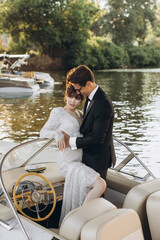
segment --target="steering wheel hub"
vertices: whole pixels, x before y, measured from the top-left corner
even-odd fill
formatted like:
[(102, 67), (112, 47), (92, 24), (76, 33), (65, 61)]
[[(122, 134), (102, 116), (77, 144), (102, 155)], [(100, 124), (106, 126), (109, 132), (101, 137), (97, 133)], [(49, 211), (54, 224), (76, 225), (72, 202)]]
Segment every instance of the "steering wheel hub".
[(36, 190), (34, 190), (31, 195), (31, 197), (32, 201), (36, 203), (40, 202), (41, 198), (41, 197), (40, 193)]

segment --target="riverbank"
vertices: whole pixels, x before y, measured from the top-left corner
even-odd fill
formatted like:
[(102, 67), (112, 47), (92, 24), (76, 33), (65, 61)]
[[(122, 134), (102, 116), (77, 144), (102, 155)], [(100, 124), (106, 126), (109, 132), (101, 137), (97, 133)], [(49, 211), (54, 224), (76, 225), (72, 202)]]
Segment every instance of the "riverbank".
[(47, 55), (43, 55), (39, 56), (31, 56), (29, 60), (28, 58), (28, 65), (23, 65), (22, 68), (23, 71), (41, 71), (45, 72), (48, 71), (55, 71), (64, 70), (64, 67), (60, 58), (54, 58), (54, 59)]
[[(31, 56), (29, 60), (28, 58), (28, 65), (24, 65), (21, 67), (23, 71), (31, 71), (50, 72), (66, 71), (66, 68), (63, 63), (61, 58), (53, 58), (47, 55), (43, 55), (39, 56)], [(139, 72), (142, 68), (142, 72), (146, 72), (146, 69), (159, 69), (160, 67), (159, 63), (155, 64), (151, 64), (145, 65), (137, 63), (137, 67), (135, 63), (132, 65), (122, 65), (116, 66), (116, 71), (123, 71), (124, 73), (125, 69), (127, 71), (135, 71), (135, 69), (138, 69)], [(115, 71), (115, 67), (113, 66), (105, 69), (97, 68), (98, 67), (93, 68), (90, 66), (89, 66), (92, 70), (105, 71)]]

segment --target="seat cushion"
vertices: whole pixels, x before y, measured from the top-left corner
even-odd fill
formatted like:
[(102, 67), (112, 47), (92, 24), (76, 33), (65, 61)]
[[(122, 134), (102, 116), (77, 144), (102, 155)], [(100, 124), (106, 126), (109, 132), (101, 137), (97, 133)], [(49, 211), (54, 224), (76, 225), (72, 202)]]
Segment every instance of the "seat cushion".
[(159, 190), (160, 190), (160, 179), (156, 179), (140, 184), (134, 187), (130, 190), (126, 196), (123, 206), (123, 208), (128, 208), (133, 209), (137, 212), (139, 216), (141, 221), (145, 239), (151, 239), (151, 234), (150, 234), (148, 222), (146, 210), (146, 202), (148, 197), (153, 193)]
[(152, 239), (153, 240), (159, 240), (160, 238), (160, 191), (154, 192), (156, 193), (151, 194), (147, 200), (147, 213), (149, 225), (151, 233)]
[(76, 240), (80, 239), (80, 237), (81, 231), (84, 225), (89, 221), (111, 210), (116, 209), (116, 208), (113, 204), (102, 198), (97, 198), (85, 204), (80, 207), (75, 209), (68, 213), (62, 222), (62, 223), (59, 230), (59, 234), (65, 238), (68, 239), (72, 240)]
[(114, 209), (92, 220), (85, 224), (85, 225), (82, 229), (81, 236), (81, 240), (123, 240), (144, 240), (143, 234), (140, 221), (138, 216), (136, 212), (134, 210), (126, 209)]

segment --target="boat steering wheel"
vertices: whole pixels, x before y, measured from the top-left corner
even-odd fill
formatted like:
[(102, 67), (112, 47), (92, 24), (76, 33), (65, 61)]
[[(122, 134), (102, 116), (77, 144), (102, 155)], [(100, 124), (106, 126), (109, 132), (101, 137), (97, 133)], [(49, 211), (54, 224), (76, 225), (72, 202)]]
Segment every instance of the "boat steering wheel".
[[(17, 181), (14, 187), (13, 192), (13, 197), (14, 203), (19, 212), (26, 217), (34, 221), (43, 221), (50, 217), (54, 210), (56, 205), (56, 194), (54, 188), (49, 180), (43, 176), (37, 173), (28, 173), (23, 175), (17, 180)], [(25, 181), (21, 182), (22, 179), (29, 176), (29, 179), (31, 175), (34, 175), (39, 177), (43, 179), (48, 184), (50, 188), (49, 190), (44, 187), (41, 183), (33, 181), (27, 181), (25, 182), (30, 183), (27, 188), (27, 184), (23, 184), (24, 182)], [(52, 206), (52, 207), (48, 214), (44, 217), (40, 217), (40, 212), (43, 212), (51, 202)], [(37, 217), (31, 217), (24, 212), (23, 209), (24, 207), (28, 208), (30, 211), (37, 215)], [(18, 202), (22, 203), (20, 208)], [(52, 202), (49, 200), (52, 199)]]

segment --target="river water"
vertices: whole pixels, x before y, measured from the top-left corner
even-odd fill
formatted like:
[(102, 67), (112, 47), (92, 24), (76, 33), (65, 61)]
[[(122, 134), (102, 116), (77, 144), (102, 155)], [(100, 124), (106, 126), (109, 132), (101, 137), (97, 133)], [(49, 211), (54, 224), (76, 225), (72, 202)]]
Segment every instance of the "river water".
[[(147, 70), (138, 70), (100, 71), (95, 72), (96, 83), (101, 86), (104, 90), (111, 98), (113, 102), (115, 111), (115, 119), (113, 133), (114, 137), (118, 138), (128, 145), (150, 169), (156, 176), (160, 176), (160, 69), (149, 69)], [(64, 106), (65, 76), (65, 72), (59, 73), (50, 73), (55, 80), (55, 84), (53, 88), (41, 89), (38, 94), (28, 97), (0, 98), (0, 140), (20, 142), (37, 138), (40, 130), (49, 117), (49, 114), (52, 108), (59, 106)], [(83, 102), (79, 108), (83, 109)]]

